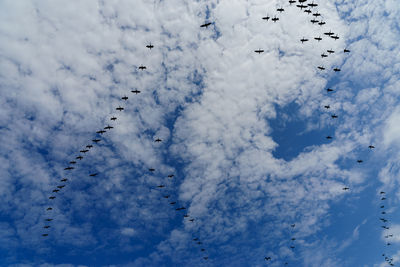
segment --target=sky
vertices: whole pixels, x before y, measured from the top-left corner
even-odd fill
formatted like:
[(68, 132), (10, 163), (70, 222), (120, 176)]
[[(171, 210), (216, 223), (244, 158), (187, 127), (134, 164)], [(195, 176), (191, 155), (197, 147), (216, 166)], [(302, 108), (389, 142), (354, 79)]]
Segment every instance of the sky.
[[(287, 1), (233, 0), (158, 0), (20, 1), (2, 0), (0, 6), (0, 266), (39, 266), (43, 267), (102, 266), (383, 266), (400, 265), (400, 215), (397, 207), (400, 201), (400, 137), (400, 47), (400, 7), (396, 0), (341, 0), (317, 1), (310, 15)], [(339, 37), (336, 41), (323, 33), (333, 32)], [(310, 23), (313, 18), (327, 23), (322, 25)], [(107, 126), (113, 126), (103, 134), (95, 133)], [(199, 26), (210, 21), (208, 28)], [(275, 24), (270, 18), (279, 17)], [(92, 145), (87, 152), (79, 152)]]

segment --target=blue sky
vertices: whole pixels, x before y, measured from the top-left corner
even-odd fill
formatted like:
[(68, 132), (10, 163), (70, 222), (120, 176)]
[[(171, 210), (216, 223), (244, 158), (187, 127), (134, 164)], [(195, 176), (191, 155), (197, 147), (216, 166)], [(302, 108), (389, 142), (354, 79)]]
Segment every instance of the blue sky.
[[(315, 1), (326, 25), (311, 25), (310, 16), (284, 1), (134, 1), (69, 1), (1, 1), (0, 6), (0, 158), (0, 266), (284, 266), (285, 261), (291, 266), (389, 266), (382, 253), (389, 257), (395, 265), (400, 264), (399, 165), (400, 128), (399, 89), (399, 4), (392, 0), (340, 1)], [(83, 156), (70, 172), (63, 169), (79, 155)], [(52, 193), (63, 177), (69, 179), (58, 193)], [(339, 35), (339, 41), (328, 38), (323, 33), (331, 30)], [(266, 15), (277, 16), (281, 19), (276, 23), (260, 19)], [(326, 59), (319, 55), (328, 49), (337, 51)], [(115, 127), (102, 135), (95, 133), (108, 125)], [(87, 154), (78, 152), (90, 144), (94, 146)], [(199, 28), (206, 21), (214, 22), (207, 28)], [(275, 10), (282, 5), (286, 11), (280, 14)], [(301, 37), (310, 38), (309, 42), (301, 44)], [(256, 48), (266, 50), (261, 54), (253, 53)], [(331, 70), (336, 67), (342, 68), (338, 74)], [(151, 42), (155, 47), (151, 50), (145, 47)], [(316, 68), (321, 65), (327, 68), (322, 72)], [(320, 42), (314, 40), (318, 35), (324, 39)], [(344, 47), (352, 51), (348, 54), (343, 53)], [(102, 139), (97, 145), (92, 140), (96, 138)], [(336, 90), (328, 94), (327, 87)], [(131, 93), (136, 88), (141, 94)], [(144, 64), (147, 70), (138, 70)]]

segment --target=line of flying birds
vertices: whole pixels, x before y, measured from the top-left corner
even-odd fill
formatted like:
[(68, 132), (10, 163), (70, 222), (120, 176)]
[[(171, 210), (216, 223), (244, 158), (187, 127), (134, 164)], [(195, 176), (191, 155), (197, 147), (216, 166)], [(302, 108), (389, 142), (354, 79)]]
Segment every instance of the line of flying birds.
[[(317, 24), (320, 26), (326, 25), (326, 22), (322, 20), (318, 20), (317, 18), (322, 18), (322, 15), (317, 11), (312, 10), (319, 5), (313, 2), (306, 4), (307, 0), (298, 0), (297, 7), (313, 17), (310, 21), (313, 24)], [(338, 40), (340, 37), (336, 34), (330, 30), (328, 32), (324, 32), (324, 35), (334, 40)], [(332, 49), (328, 49), (320, 55), (322, 59), (327, 58), (331, 54), (336, 52)], [(262, 20), (268, 21), (271, 19), (275, 24), (279, 19), (276, 14), (272, 18), (268, 15), (263, 17), (262, 16)], [(293, 237), (291, 238), (290, 249), (292, 250), (295, 248), (294, 241), (297, 240)], [(390, 265), (394, 266), (393, 262), (393, 258), (384, 257), (385, 259)], [(300, 41), (302, 44), (309, 41), (309, 38), (301, 37)], [(276, 9), (277, 12), (281, 13), (286, 10), (281, 6)], [(323, 71), (326, 69), (322, 64), (316, 67), (318, 70)], [(263, 49), (258, 49), (253, 51), (258, 54), (265, 52)], [(263, 259), (268, 262), (272, 260), (272, 256), (267, 256)], [(313, 39), (319, 42), (323, 39), (321, 36), (317, 36)], [(342, 70), (338, 67), (334, 67), (333, 70), (335, 72), (339, 72)], [(337, 119), (338, 115), (334, 114), (330, 114), (332, 119)], [(289, 0), (289, 7), (297, 1), (293, 0)], [(343, 53), (351, 53), (348, 48), (343, 49)], [(334, 90), (330, 88), (326, 88), (327, 93), (333, 92)], [(331, 109), (330, 105), (324, 105), (325, 110)], [(346, 186), (342, 188), (345, 192), (351, 188)], [(330, 140), (334, 138), (329, 135), (325, 138)], [(372, 149), (376, 148), (372, 145), (369, 145), (368, 149)], [(361, 163), (364, 161), (358, 158), (357, 163)], [(288, 265), (288, 262), (284, 262), (284, 265)], [(295, 227), (295, 223), (290, 226)], [(384, 229), (390, 229), (385, 226)], [(390, 245), (390, 243), (387, 244)]]
[[(90, 151), (91, 148), (93, 148), (93, 144), (98, 144), (101, 140), (100, 137), (109, 130), (115, 128), (109, 124), (102, 129), (96, 131), (97, 136), (92, 140), (92, 144), (87, 145), (78, 152), (82, 153), (76, 156), (74, 160), (70, 161), (68, 166), (64, 168), (64, 171), (69, 171), (74, 170), (78, 160), (82, 160), (84, 158), (83, 155)], [(60, 190), (66, 186), (66, 183), (70, 180), (67, 178), (63, 178), (60, 180), (61, 184), (56, 186), (56, 188), (52, 191), (53, 195), (49, 196), (49, 200), (52, 201), (56, 199), (56, 195)], [(200, 247), (200, 251), (204, 254), (206, 251), (199, 237), (195, 236), (192, 240), (196, 245)], [(168, 201), (170, 205), (174, 206), (178, 206), (177, 201), (171, 200), (172, 196), (169, 194), (163, 194), (162, 198)], [(45, 220), (46, 224), (42, 227), (47, 230), (51, 227), (50, 222), (54, 220), (48, 216)], [(186, 220), (194, 223), (195, 219), (185, 212), (182, 216)], [(166, 189), (166, 184), (160, 184), (150, 189), (157, 189), (161, 190)], [(174, 209), (178, 212), (187, 210), (186, 206), (179, 206)], [(114, 109), (121, 112), (126, 109), (120, 105)], [(137, 68), (140, 70), (146, 70), (147, 66), (141, 65)], [(136, 89), (130, 92), (136, 95), (142, 92)], [(146, 47), (150, 50), (154, 48), (153, 44), (149, 43)], [(163, 139), (157, 138), (153, 141), (156, 143), (161, 143)], [(46, 211), (52, 211), (53, 209), (52, 205), (49, 205), (46, 209)], [(130, 98), (125, 95), (120, 100), (126, 101)], [(151, 173), (155, 173), (155, 168), (150, 168), (147, 170)], [(113, 122), (117, 120), (117, 117), (113, 116), (109, 119)], [(208, 260), (210, 258), (206, 255), (201, 256), (204, 260)], [(90, 173), (89, 176), (94, 177), (100, 173)], [(169, 174), (167, 177), (171, 180), (174, 176), (174, 174)], [(50, 234), (47, 232), (42, 234), (43, 238)], [(206, 24), (200, 27), (208, 27), (211, 23)]]

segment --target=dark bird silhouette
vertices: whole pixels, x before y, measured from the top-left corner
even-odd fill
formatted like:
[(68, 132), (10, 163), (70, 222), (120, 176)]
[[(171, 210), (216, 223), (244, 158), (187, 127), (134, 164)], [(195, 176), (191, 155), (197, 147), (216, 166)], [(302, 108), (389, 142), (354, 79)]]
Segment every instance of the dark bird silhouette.
[(51, 209), (53, 208), (49, 207), (45, 210), (53, 210)]
[(333, 70), (336, 72), (340, 72), (342, 70), (339, 68), (334, 68)]
[(338, 118), (338, 116), (336, 115), (331, 115), (332, 118)]
[(136, 89), (135, 90), (131, 90), (131, 92), (137, 94), (142, 92)]
[(318, 24), (321, 26), (325, 25), (327, 23), (323, 21), (320, 21)]
[(264, 20), (268, 21), (270, 18), (270, 16), (268, 15), (264, 17), (261, 18)]
[(313, 24), (320, 22), (317, 20), (313, 19), (309, 21), (312, 23)]
[(46, 221), (52, 221), (54, 219), (48, 218), (46, 219), (44, 220)]
[(76, 161), (70, 161), (69, 164), (76, 164)]
[(98, 130), (100, 131), (96, 131), (96, 133), (101, 134), (105, 133), (107, 131), (103, 130)]
[(322, 58), (327, 57), (329, 56), (324, 53), (322, 54), (321, 55)]
[(282, 12), (284, 11), (284, 8), (281, 7), (276, 10), (281, 13)]
[(357, 160), (358, 163), (362, 163), (364, 161), (362, 160)]
[(168, 178), (173, 178), (174, 176), (174, 174), (170, 174), (169, 173)]
[(62, 180), (61, 178), (61, 182), (65, 182), (69, 180), (67, 178), (63, 178)]
[(57, 187), (57, 188), (61, 189), (66, 186), (64, 185), (60, 185), (58, 186)]
[(210, 22), (206, 22), (208, 23), (205, 23), (199, 26), (202, 27), (208, 28), (208, 26), (209, 26), (213, 23)]
[(60, 191), (61, 190), (55, 189), (51, 192), (55, 192), (56, 193)]
[(370, 145), (369, 148), (371, 149), (376, 148), (372, 145)]
[(145, 46), (151, 50), (154, 46), (151, 44), (151, 41), (149, 45), (147, 45)]
[(50, 196), (49, 199), (53, 200), (53, 199), (57, 198), (54, 196)]
[(42, 236), (46, 237), (47, 236), (49, 235), (47, 234), (42, 234)]
[(325, 70), (325, 67), (321, 66), (316, 67), (321, 70)]
[(330, 54), (335, 53), (335, 51), (331, 49), (326, 51)]
[(280, 19), (278, 18), (275, 16), (275, 17), (271, 19), (274, 23)]
[(344, 48), (344, 53), (349, 53), (350, 51), (351, 50), (345, 49)]
[(307, 42), (309, 40), (303, 37), (304, 38), (300, 39), (301, 43)]
[(334, 33), (330, 31), (328, 32), (323, 33), (328, 36), (330, 36), (334, 35)]
[(100, 139), (93, 139), (92, 141), (95, 143), (97, 143), (101, 141)]
[(86, 148), (90, 148), (89, 149), (93, 147), (93, 145), (86, 145)]
[(143, 70), (147, 69), (146, 66), (145, 66), (142, 65), (138, 67), (139, 70)]
[(260, 54), (264, 52), (264, 50), (260, 49), (256, 50), (254, 50), (254, 52)]
[(334, 90), (329, 88), (325, 89), (328, 91), (326, 92), (333, 92)]
[(325, 105), (324, 108), (329, 109), (331, 107), (329, 105)]
[(89, 174), (90, 177), (94, 177), (98, 175), (98, 173), (92, 173), (94, 174)]
[(166, 198), (166, 199), (170, 197), (170, 195), (166, 195), (162, 197), (165, 198)]
[(330, 136), (326, 136), (326, 139), (332, 139), (332, 137)]
[(77, 156), (76, 159), (82, 160), (84, 158), (81, 156)]
[(124, 110), (124, 108), (119, 106), (119, 107), (116, 108), (116, 110), (120, 111)]
[(345, 190), (345, 191), (350, 189), (348, 188), (350, 187), (344, 187), (343, 190)]
[(158, 138), (154, 141), (157, 142), (161, 142), (162, 140)]
[(109, 119), (113, 121), (117, 120), (117, 118), (116, 117), (112, 117), (112, 118)]
[(336, 36), (329, 36), (335, 40), (339, 39), (338, 35), (334, 35)]
[(70, 166), (66, 168), (63, 169), (66, 170), (71, 170), (75, 168)]
[(114, 127), (109, 125), (104, 128), (105, 129), (113, 129)]
[(321, 41), (322, 39), (320, 36), (318, 37), (313, 38), (318, 41)]
[(149, 168), (150, 173), (151, 172), (154, 172), (156, 170), (153, 168)]
[(89, 151), (90, 150), (80, 150), (81, 153), (85, 153)]
[(123, 96), (121, 99), (126, 101), (127, 99), (128, 101), (128, 97), (127, 96)]

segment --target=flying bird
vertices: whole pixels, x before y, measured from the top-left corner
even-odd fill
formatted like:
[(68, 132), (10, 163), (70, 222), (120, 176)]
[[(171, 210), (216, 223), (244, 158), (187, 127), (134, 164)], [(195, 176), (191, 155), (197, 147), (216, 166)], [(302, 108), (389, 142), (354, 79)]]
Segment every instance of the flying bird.
[(209, 26), (213, 23), (210, 22), (206, 22), (208, 23), (205, 23), (199, 26), (202, 27), (208, 28), (208, 26)]
[(142, 92), (136, 89), (135, 90), (131, 90), (131, 92), (137, 94)]
[(121, 99), (126, 101), (127, 99), (128, 101), (128, 97), (126, 96), (122, 97)]
[(141, 64), (138, 68), (139, 70), (143, 70), (147, 69), (146, 66), (142, 65)]
[(256, 50), (254, 50), (254, 52), (260, 54), (264, 52), (264, 50), (260, 49)]
[(145, 46), (151, 50), (154, 46), (151, 44), (151, 41), (149, 45), (147, 45)]
[(116, 108), (116, 110), (120, 111), (124, 110), (124, 108), (119, 106), (119, 107)]

